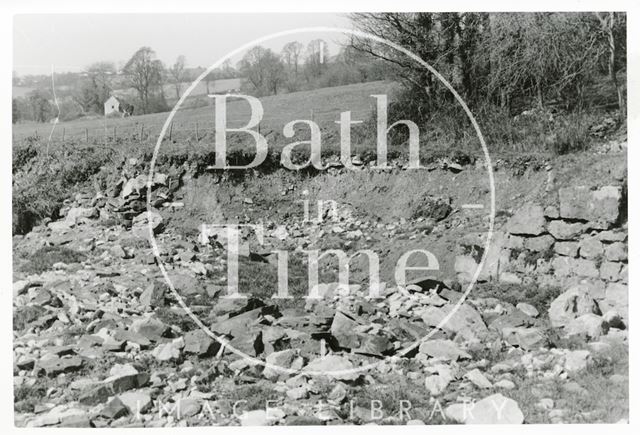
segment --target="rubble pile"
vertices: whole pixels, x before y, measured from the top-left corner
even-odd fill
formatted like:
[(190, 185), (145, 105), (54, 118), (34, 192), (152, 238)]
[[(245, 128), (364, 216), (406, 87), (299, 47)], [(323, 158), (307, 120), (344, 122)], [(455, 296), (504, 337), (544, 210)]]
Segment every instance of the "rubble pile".
[[(322, 283), (310, 291), (319, 298), (295, 297), (293, 301), (273, 299), (272, 295), (249, 295), (245, 298), (226, 298), (224, 238), (201, 239), (166, 229), (161, 211), (175, 208), (184, 168), (153, 175), (151, 206), (159, 212), (146, 210), (148, 177), (132, 163), (120, 178), (94, 197), (78, 195), (66, 205), (59, 219), (16, 239), (14, 248), (21, 262), (31, 264), (42, 247), (81, 252), (85, 260), (65, 262), (63, 257), (45, 270), (17, 273), (14, 285), (14, 367), (16, 422), (17, 426), (112, 427), (210, 425), (264, 425), (366, 423), (423, 424), (441, 406), (442, 421), (465, 423), (523, 423), (528, 419), (519, 403), (508, 396), (524, 382), (536, 383), (536, 406), (555, 423), (587, 418), (555, 404), (550, 393), (560, 383), (580, 395), (578, 378), (594, 359), (627, 341), (627, 279), (626, 230), (619, 225), (621, 189), (610, 185), (594, 191), (579, 188), (562, 191), (557, 209), (530, 204), (515, 213), (504, 230), (494, 234), (494, 251), (480, 278), (486, 280), (542, 285), (560, 280), (566, 290), (546, 308), (522, 302), (515, 305), (490, 297), (464, 296), (458, 283), (425, 277), (402, 284), (381, 283), (373, 297), (367, 284)], [(400, 229), (358, 219), (347, 210), (340, 210), (339, 223), (329, 221), (304, 229), (301, 225), (285, 228), (267, 221), (266, 246), (307, 246), (337, 234), (346, 242), (395, 232)], [(379, 417), (355, 398), (374, 385), (419, 390), (425, 401), (412, 410), (412, 417), (395, 413)], [(456, 260), (458, 279), (464, 283), (478, 266), (481, 235), (472, 235), (461, 242), (467, 253)], [(428, 219), (443, 220), (450, 212), (448, 200), (436, 200), (436, 215), (401, 224), (405, 233), (420, 232)], [(167, 285), (147, 240), (150, 223), (175, 292)], [(585, 337), (584, 349), (562, 348), (550, 345), (553, 334)], [(240, 249), (243, 261), (275, 267), (273, 255), (255, 253), (247, 246)], [(183, 303), (207, 328), (200, 328), (183, 308)], [(476, 412), (472, 417), (464, 408), (474, 401)], [(622, 375), (613, 374), (610, 382), (627, 382)], [(487, 359), (488, 353), (500, 354), (498, 359)]]

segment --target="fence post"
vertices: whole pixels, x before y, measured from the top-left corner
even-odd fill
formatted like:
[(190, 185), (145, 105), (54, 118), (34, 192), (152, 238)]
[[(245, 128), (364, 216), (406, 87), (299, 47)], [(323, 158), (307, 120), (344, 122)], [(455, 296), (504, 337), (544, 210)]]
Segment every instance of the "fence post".
[(199, 140), (199, 138), (198, 123), (196, 120), (195, 129), (195, 134), (196, 142), (200, 141)]
[(171, 122), (169, 132), (169, 141), (171, 141), (172, 140), (172, 136), (173, 122)]
[(65, 127), (63, 127), (62, 136), (62, 140), (64, 143), (65, 137)]
[(88, 128), (85, 128), (85, 142), (88, 143), (89, 141)]
[(140, 130), (139, 141), (142, 142), (143, 138), (144, 125), (142, 123), (140, 126)]
[(117, 135), (116, 126), (114, 126), (113, 128), (113, 132), (114, 142), (117, 138)]

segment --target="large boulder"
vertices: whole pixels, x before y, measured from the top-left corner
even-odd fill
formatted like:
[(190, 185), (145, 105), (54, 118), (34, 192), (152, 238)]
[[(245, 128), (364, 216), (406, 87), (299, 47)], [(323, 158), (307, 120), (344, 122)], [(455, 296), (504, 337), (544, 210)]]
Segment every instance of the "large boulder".
[(515, 214), (511, 217), (507, 223), (507, 230), (510, 234), (534, 236), (540, 235), (544, 232), (545, 220), (543, 208), (539, 205), (531, 203), (527, 203), (517, 210)]
[(522, 424), (524, 421), (524, 415), (518, 405), (514, 400), (497, 393), (487, 397), (473, 404), (463, 403), (450, 405), (445, 411), (445, 415), (449, 418), (459, 423), (468, 424)]
[(585, 224), (578, 222), (567, 222), (560, 220), (554, 220), (549, 223), (548, 228), (549, 233), (557, 240), (572, 240), (576, 238), (581, 234), (582, 234), (585, 228)]
[(163, 222), (163, 218), (159, 213), (152, 211), (146, 211), (133, 218), (131, 231), (136, 238), (147, 239), (151, 237), (150, 228), (154, 235), (161, 231)]
[(606, 334), (609, 328), (608, 322), (601, 316), (591, 313), (587, 313), (576, 318), (569, 322), (565, 328), (565, 332), (570, 336), (581, 336), (595, 340)]
[(585, 314), (601, 314), (598, 305), (590, 293), (590, 286), (585, 284), (581, 284), (571, 288), (556, 298), (551, 304), (548, 312), (551, 324), (555, 327), (563, 327), (568, 325), (572, 320)]
[(471, 306), (467, 304), (463, 304), (458, 307), (452, 304), (448, 304), (441, 307), (428, 306), (422, 313), (422, 319), (425, 324), (432, 327), (439, 327), (445, 331), (452, 332), (468, 340), (476, 339), (488, 332), (488, 329), (479, 312)]
[(593, 191), (588, 187), (584, 186), (559, 188), (560, 210), (560, 217), (567, 219), (575, 219), (592, 222), (598, 228), (605, 229), (618, 220), (622, 195), (620, 186), (605, 186)]

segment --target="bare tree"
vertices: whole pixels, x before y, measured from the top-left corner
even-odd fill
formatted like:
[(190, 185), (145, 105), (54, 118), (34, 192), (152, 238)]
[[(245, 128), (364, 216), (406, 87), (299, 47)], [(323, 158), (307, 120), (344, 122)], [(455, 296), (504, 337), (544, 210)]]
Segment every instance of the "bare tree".
[(306, 49), (305, 66), (310, 76), (315, 77), (320, 76), (325, 69), (329, 59), (329, 53), (326, 41), (320, 39), (316, 39), (309, 42)]
[(153, 93), (160, 89), (162, 84), (162, 77), (164, 68), (160, 60), (156, 59), (156, 54), (150, 47), (143, 47), (138, 50), (124, 66), (123, 71), (127, 77), (131, 86), (137, 91), (140, 102), (142, 105), (142, 109), (146, 114), (150, 108), (150, 101)]
[(611, 81), (615, 89), (621, 118), (626, 117), (626, 105), (623, 90), (617, 79), (618, 62), (617, 60), (619, 48), (619, 44), (616, 40), (615, 28), (616, 26), (616, 15), (614, 12), (604, 13), (597, 12), (596, 15), (598, 18), (602, 27), (602, 30), (606, 36), (609, 57), (608, 62), (608, 70)]
[(280, 59), (272, 50), (260, 46), (256, 46), (249, 50), (242, 59), (240, 63), (240, 69), (250, 84), (257, 95), (276, 95), (281, 84), (285, 81), (284, 66)]
[(176, 98), (180, 99), (181, 85), (184, 80), (186, 76), (185, 71), (185, 65), (186, 61), (185, 56), (181, 55), (177, 57), (177, 58), (175, 63), (169, 69), (169, 74), (174, 84), (176, 93)]
[(293, 41), (286, 44), (283, 48), (282, 53), (282, 57), (289, 70), (293, 72), (296, 76), (298, 73), (298, 69), (300, 61), (300, 56), (302, 52), (303, 48), (303, 44), (297, 41)]

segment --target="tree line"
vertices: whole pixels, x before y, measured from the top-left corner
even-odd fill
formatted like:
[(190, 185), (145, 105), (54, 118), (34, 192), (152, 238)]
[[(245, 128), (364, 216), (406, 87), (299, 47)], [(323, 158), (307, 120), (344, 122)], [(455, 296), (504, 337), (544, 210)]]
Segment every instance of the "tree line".
[[(13, 123), (23, 120), (45, 122), (56, 117), (59, 106), (60, 120), (70, 120), (85, 116), (95, 116), (104, 115), (104, 102), (116, 91), (121, 94), (123, 89), (132, 89), (136, 95), (131, 97), (135, 114), (157, 113), (169, 110), (169, 101), (180, 98), (187, 82), (195, 80), (205, 69), (201, 67), (188, 68), (185, 56), (178, 56), (172, 65), (166, 66), (158, 59), (154, 50), (149, 47), (140, 47), (119, 71), (113, 62), (98, 62), (88, 66), (83, 73), (64, 73), (56, 76), (56, 95), (59, 105), (55, 105), (50, 76), (31, 76), (19, 81), (14, 78), (14, 84), (30, 85), (37, 88), (23, 97), (13, 98)], [(222, 65), (205, 76), (203, 81), (207, 95), (216, 89), (211, 86), (218, 79), (242, 78), (242, 92), (257, 96), (262, 96), (383, 79), (385, 67), (383, 62), (369, 57), (350, 47), (344, 47), (333, 57), (329, 51), (328, 45), (323, 39), (316, 39), (305, 45), (297, 41), (288, 42), (279, 53), (261, 46), (256, 46), (247, 51), (235, 67), (227, 59)]]
[[(546, 13), (356, 13), (350, 17), (359, 29), (403, 46), (419, 56), (442, 74), (470, 105), (477, 107), (488, 104), (514, 114), (533, 103), (540, 108), (557, 104), (568, 110), (581, 110), (590, 103), (585, 97), (586, 89), (604, 75), (608, 75), (616, 104), (623, 116), (625, 107), (625, 84), (618, 79), (619, 72), (626, 70), (626, 15), (622, 13)], [(436, 77), (415, 61), (387, 46), (364, 38), (355, 37), (350, 41), (353, 48), (374, 58), (382, 60), (395, 71), (395, 77), (405, 85), (407, 101), (402, 104), (407, 110), (426, 113), (449, 106), (453, 99), (451, 93), (437, 82)]]

